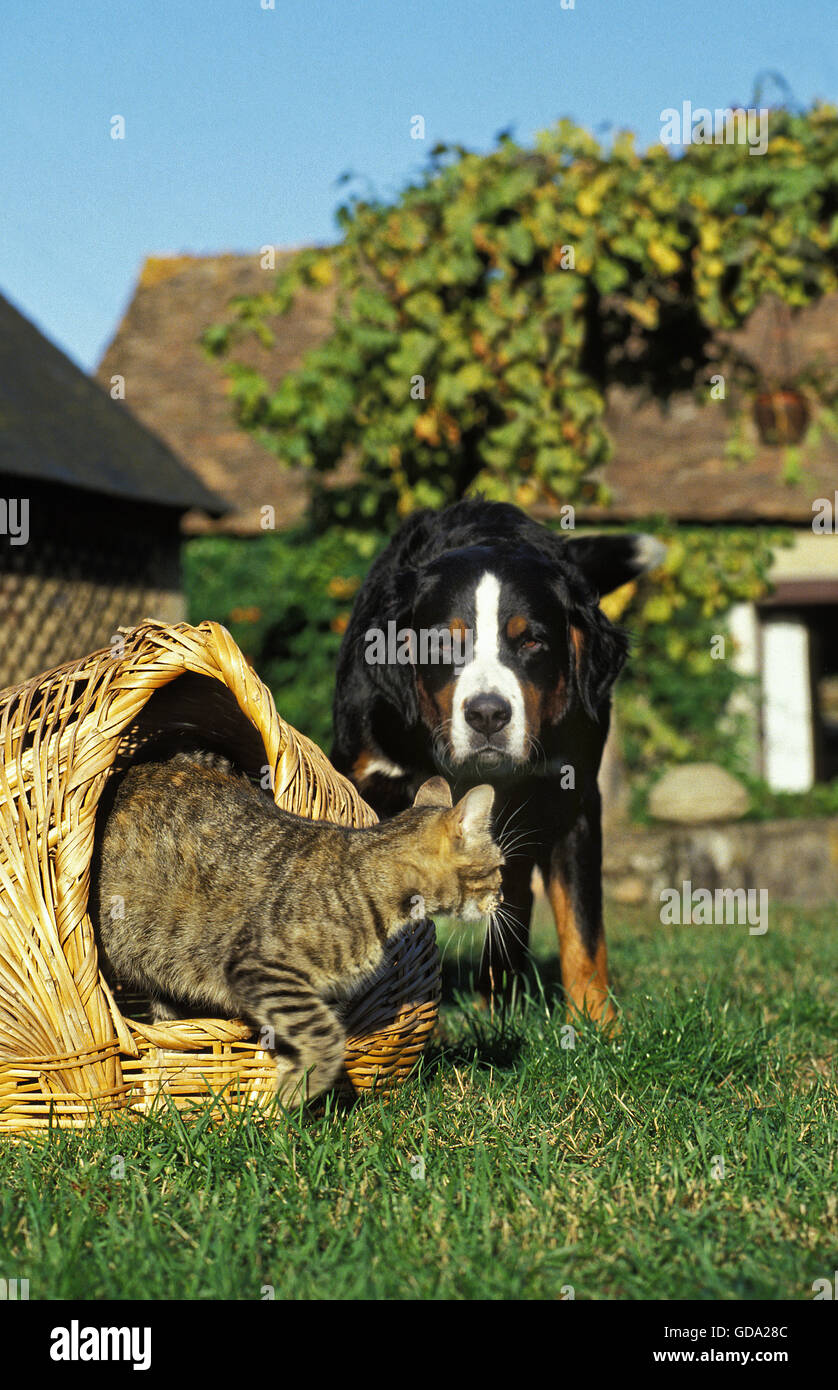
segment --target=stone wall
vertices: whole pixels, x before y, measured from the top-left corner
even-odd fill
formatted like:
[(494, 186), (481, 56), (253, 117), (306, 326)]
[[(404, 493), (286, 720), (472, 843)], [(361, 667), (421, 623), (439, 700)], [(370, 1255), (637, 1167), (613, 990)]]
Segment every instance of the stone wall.
[(604, 857), (604, 885), (606, 894), (619, 903), (659, 903), (661, 890), (690, 881), (694, 888), (766, 889), (772, 898), (811, 906), (838, 903), (838, 819), (794, 820), (765, 822), (731, 822), (698, 826), (608, 827), (605, 832)]

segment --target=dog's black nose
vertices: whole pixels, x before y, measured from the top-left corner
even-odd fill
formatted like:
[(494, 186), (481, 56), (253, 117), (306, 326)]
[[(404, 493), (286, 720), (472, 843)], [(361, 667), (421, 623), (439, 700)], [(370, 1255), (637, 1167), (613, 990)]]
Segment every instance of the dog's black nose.
[(466, 702), (463, 713), (465, 720), (471, 727), (488, 738), (510, 722), (512, 711), (510, 703), (500, 695), (487, 693), (475, 696)]

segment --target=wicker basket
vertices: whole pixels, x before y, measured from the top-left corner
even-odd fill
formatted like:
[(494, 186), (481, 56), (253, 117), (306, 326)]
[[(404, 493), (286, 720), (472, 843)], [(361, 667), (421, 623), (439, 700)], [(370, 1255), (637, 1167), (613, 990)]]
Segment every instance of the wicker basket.
[[(127, 1110), (143, 1114), (165, 1093), (181, 1107), (222, 1088), (229, 1105), (273, 1103), (275, 1066), (241, 1021), (202, 1019), (153, 1024), (125, 1016), (99, 970), (87, 902), (97, 805), (108, 778), (153, 736), (174, 731), (197, 734), (252, 774), (271, 767), (277, 805), (297, 814), (358, 826), (374, 823), (375, 815), (317, 747), (278, 717), (272, 698), (224, 628), (208, 621), (196, 627), (145, 622), (106, 649), (0, 694), (0, 1134), (58, 1125), (82, 1126), (95, 1114)], [(435, 1023), (439, 993), (439, 962), (432, 923), (409, 924), (393, 945), (385, 969), (371, 988), (352, 1002), (348, 1017), (347, 1074), (358, 1090), (403, 1079), (420, 1054)]]

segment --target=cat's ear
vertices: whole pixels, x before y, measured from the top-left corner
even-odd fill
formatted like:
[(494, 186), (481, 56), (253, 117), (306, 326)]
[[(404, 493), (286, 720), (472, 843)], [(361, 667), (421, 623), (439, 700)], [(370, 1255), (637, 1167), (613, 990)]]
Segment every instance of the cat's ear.
[(494, 789), (486, 783), (472, 789), (459, 801), (453, 812), (457, 834), (468, 840), (481, 830), (490, 830), (492, 809), (494, 800)]
[(449, 784), (442, 777), (437, 776), (426, 781), (418, 790), (413, 803), (414, 807), (429, 807), (443, 809), (451, 809), (453, 804)]

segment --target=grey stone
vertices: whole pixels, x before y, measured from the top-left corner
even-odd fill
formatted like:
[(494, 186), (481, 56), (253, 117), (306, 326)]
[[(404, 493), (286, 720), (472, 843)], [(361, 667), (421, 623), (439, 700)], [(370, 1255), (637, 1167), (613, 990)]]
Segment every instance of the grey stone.
[(649, 813), (656, 820), (680, 824), (699, 824), (737, 820), (747, 811), (749, 803), (748, 793), (741, 783), (723, 768), (711, 763), (693, 763), (671, 767), (653, 788), (649, 800)]
[(649, 896), (648, 886), (640, 876), (627, 876), (619, 879), (611, 888), (610, 895), (616, 903), (623, 905), (639, 905), (646, 902)]

